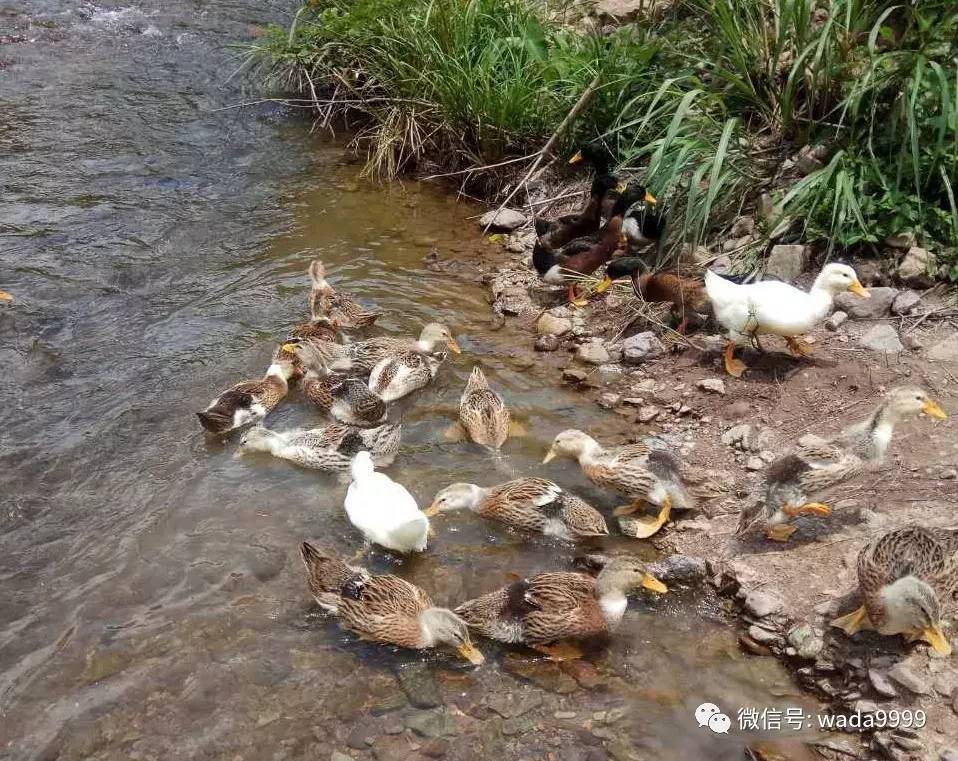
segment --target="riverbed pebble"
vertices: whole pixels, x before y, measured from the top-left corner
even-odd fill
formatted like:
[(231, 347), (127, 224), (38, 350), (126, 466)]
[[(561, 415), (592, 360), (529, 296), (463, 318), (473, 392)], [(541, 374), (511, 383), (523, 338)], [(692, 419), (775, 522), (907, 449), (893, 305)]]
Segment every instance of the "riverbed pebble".
[(890, 679), (914, 693), (924, 695), (931, 693), (932, 689), (930, 682), (925, 678), (918, 675), (907, 663), (901, 662), (896, 664), (887, 672)]
[(784, 604), (782, 600), (774, 594), (758, 590), (753, 590), (747, 594), (744, 601), (744, 605), (747, 611), (752, 615), (758, 618), (764, 618), (780, 612), (784, 609)]
[(534, 350), (541, 352), (554, 352), (559, 348), (560, 340), (558, 336), (551, 334), (539, 335), (534, 344)]
[(536, 324), (536, 330), (541, 335), (546, 335), (561, 336), (571, 331), (573, 326), (572, 321), (569, 319), (555, 316), (549, 312), (544, 312), (538, 320)]
[(576, 356), (579, 361), (589, 364), (596, 365), (600, 365), (610, 362), (610, 355), (602, 341), (598, 339), (581, 344), (577, 351)]

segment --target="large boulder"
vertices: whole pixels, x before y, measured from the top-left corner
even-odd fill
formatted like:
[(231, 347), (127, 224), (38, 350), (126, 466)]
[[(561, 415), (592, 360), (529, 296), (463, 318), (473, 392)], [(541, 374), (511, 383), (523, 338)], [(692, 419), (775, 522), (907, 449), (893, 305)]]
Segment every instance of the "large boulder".
[(792, 282), (805, 270), (808, 265), (810, 257), (810, 247), (802, 245), (790, 245), (781, 244), (773, 246), (766, 264), (765, 277), (773, 277), (786, 282)]
[(936, 264), (934, 255), (926, 249), (914, 246), (907, 251), (896, 271), (897, 276), (904, 284), (917, 288), (928, 288), (934, 284), (934, 279), (928, 273), (933, 272)]
[(835, 298), (836, 309), (846, 312), (853, 317), (863, 319), (875, 319), (883, 317), (889, 314), (891, 307), (899, 293), (898, 289), (887, 287), (869, 288), (870, 298), (862, 298), (850, 292), (839, 293)]

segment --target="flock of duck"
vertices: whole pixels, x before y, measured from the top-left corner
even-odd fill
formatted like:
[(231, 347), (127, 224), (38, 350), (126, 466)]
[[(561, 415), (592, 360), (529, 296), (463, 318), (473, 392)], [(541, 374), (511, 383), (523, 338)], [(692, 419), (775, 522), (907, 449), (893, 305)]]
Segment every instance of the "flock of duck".
[[(350, 480), (344, 500), (345, 515), (366, 541), (396, 553), (426, 552), (433, 517), (465, 508), (519, 532), (542, 534), (569, 542), (610, 533), (603, 514), (547, 478), (526, 477), (489, 487), (457, 482), (441, 490), (424, 511), (405, 487), (377, 469), (391, 465), (400, 450), (401, 425), (387, 421), (387, 405), (429, 385), (450, 352), (461, 350), (446, 325), (426, 324), (417, 339), (385, 337), (340, 342), (340, 332), (369, 327), (379, 317), (330, 285), (321, 261), (310, 265), (310, 320), (294, 327), (276, 350), (265, 377), (229, 387), (198, 414), (202, 427), (218, 437), (251, 425), (240, 438), (240, 454), (263, 452), (308, 468), (348, 473)], [(629, 594), (642, 589), (665, 594), (667, 588), (634, 555), (611, 557), (596, 575), (555, 571), (525, 578), (450, 609), (435, 606), (426, 592), (397, 575), (374, 575), (351, 560), (305, 542), (300, 546), (309, 590), (319, 605), (360, 638), (416, 649), (448, 646), (476, 665), (484, 660), (471, 635), (532, 647), (558, 659), (577, 656), (575, 641), (613, 632), (624, 615)], [(547, 282), (563, 282), (568, 273), (589, 274), (608, 263), (599, 291), (625, 272), (641, 296), (667, 295), (685, 330), (692, 311), (706, 311), (728, 331), (725, 368), (735, 376), (747, 369), (732, 355), (736, 346), (763, 333), (783, 336), (796, 353), (809, 351), (800, 336), (828, 315), (834, 294), (846, 290), (868, 297), (850, 266), (827, 264), (808, 293), (778, 282), (735, 283), (708, 271), (703, 283), (675, 273), (639, 273), (633, 257), (608, 262), (624, 239), (649, 241), (662, 232), (663, 219), (654, 212), (655, 198), (642, 186), (620, 184), (589, 146), (583, 148), (597, 166), (589, 202), (579, 213), (538, 223), (534, 265)], [(807, 436), (769, 465), (765, 485), (741, 510), (739, 537), (763, 532), (768, 539), (786, 542), (797, 529), (796, 518), (831, 514), (827, 499), (840, 486), (881, 467), (897, 421), (921, 413), (944, 419), (943, 409), (918, 387), (892, 389), (867, 419), (829, 439)], [(958, 594), (958, 531), (909, 525), (880, 537), (863, 548), (858, 565), (863, 607), (833, 623), (851, 634), (863, 628), (925, 640), (942, 653), (951, 651), (941, 623), (941, 605)], [(567, 430), (556, 435), (543, 463), (558, 457), (574, 459), (591, 482), (626, 499), (613, 513), (624, 535), (642, 539), (656, 534), (670, 519), (672, 511), (687, 511), (728, 489), (657, 443), (606, 447), (580, 430)], [(462, 393), (458, 425), (464, 437), (497, 452), (509, 436), (522, 434), (503, 400), (476, 365)], [(303, 399), (333, 420), (320, 428), (277, 431), (262, 426), (263, 419), (286, 397), (293, 383)], [(581, 301), (571, 286), (570, 299)]]

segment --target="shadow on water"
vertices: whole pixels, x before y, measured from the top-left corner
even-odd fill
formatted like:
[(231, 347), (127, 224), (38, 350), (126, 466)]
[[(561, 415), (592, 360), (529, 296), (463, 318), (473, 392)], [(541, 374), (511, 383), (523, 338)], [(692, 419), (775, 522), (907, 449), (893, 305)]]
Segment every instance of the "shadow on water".
[[(422, 727), (417, 705), (451, 704), (448, 758), (583, 756), (589, 746), (620, 743), (642, 758), (741, 758), (741, 741), (708, 738), (692, 723), (690, 706), (707, 697), (730, 706), (794, 700), (786, 674), (769, 660), (743, 658), (722, 615), (693, 593), (637, 602), (618, 636), (579, 666), (562, 667), (483, 643), (489, 665), (472, 672), (442, 653), (425, 657), (359, 642), (315, 611), (306, 594), (296, 547), (306, 537), (349, 556), (360, 546), (340, 507), (345, 489), (339, 480), (265, 457), (234, 458), (235, 444), (204, 440), (193, 416), (220, 388), (263, 372), (277, 337), (305, 314), (307, 262), (318, 256), (328, 264), (332, 282), (382, 308), (381, 332), (410, 335), (432, 319), (450, 324), (465, 350), (413, 404), (402, 407), (405, 443), (391, 473), (424, 502), (453, 479), (489, 483), (543, 471), (607, 509), (616, 501), (596, 491), (569, 464), (538, 465), (554, 433), (571, 425), (602, 429), (595, 410), (556, 384), (555, 374), (519, 350), (516, 332), (490, 330), (485, 293), (474, 277), (447, 276), (424, 266), (427, 252), (466, 259), (482, 250), (468, 208), (415, 183), (374, 188), (283, 108), (216, 110), (246, 97), (236, 80), (223, 84), (236, 59), (225, 47), (286, 10), (247, 0), (132, 5), (30, 0), (0, 7), (0, 15), (25, 41), (0, 47), (5, 81), (0, 97), (0, 175), (7, 178), (0, 204), (0, 285), (18, 298), (0, 313), (0, 382), (6, 415), (0, 435), (0, 699), (4, 758), (313, 758), (350, 745), (368, 728), (379, 757), (401, 758), (396, 723)], [(400, 561), (374, 553), (372, 567), (404, 574), (448, 605), (510, 580), (509, 574), (568, 567), (574, 550), (545, 540), (529, 541), (466, 514), (441, 518), (429, 553)], [(501, 459), (443, 438), (470, 369), (478, 361), (530, 430), (529, 437), (510, 441)], [(496, 695), (524, 701), (544, 733), (499, 721), (510, 712), (487, 707)], [(319, 423), (316, 413), (290, 402), (269, 418), (275, 428)], [(594, 543), (599, 550), (633, 545), (613, 538)], [(618, 709), (617, 724), (600, 718)]]

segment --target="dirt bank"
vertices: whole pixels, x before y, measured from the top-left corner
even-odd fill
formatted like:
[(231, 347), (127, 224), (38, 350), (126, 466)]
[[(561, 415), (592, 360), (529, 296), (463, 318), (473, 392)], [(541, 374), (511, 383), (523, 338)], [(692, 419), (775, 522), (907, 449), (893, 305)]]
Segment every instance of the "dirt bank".
[[(777, 657), (791, 669), (798, 684), (827, 703), (835, 714), (922, 709), (928, 716), (926, 727), (913, 731), (855, 733), (846, 740), (830, 740), (815, 749), (826, 758), (952, 759), (958, 750), (958, 671), (955, 658), (942, 659), (923, 645), (911, 646), (896, 638), (860, 634), (853, 641), (827, 625), (832, 618), (855, 607), (855, 560), (861, 547), (873, 536), (906, 523), (955, 527), (958, 501), (958, 335), (953, 316), (955, 294), (944, 290), (876, 292), (870, 318), (852, 316), (834, 330), (819, 328), (813, 335), (815, 355), (807, 360), (792, 359), (774, 339), (767, 340), (768, 356), (745, 353), (751, 368), (740, 381), (724, 375), (718, 351), (721, 337), (699, 333), (686, 342), (658, 323), (668, 317), (639, 303), (625, 287), (576, 311), (562, 305), (562, 290), (542, 286), (528, 266), (530, 234), (521, 229), (501, 240), (502, 248), (482, 262), (495, 320), (514, 321), (525, 328), (540, 357), (586, 398), (619, 417), (616, 435), (603, 441), (612, 445), (656, 435), (679, 450), (690, 464), (708, 469), (732, 484), (728, 497), (706, 504), (698, 514), (681, 516), (651, 541), (658, 549), (702, 557), (708, 562), (716, 594), (728, 599), (741, 625), (740, 647), (758, 657)], [(806, 432), (828, 435), (868, 415), (885, 389), (907, 383), (923, 385), (953, 414), (947, 421), (914, 420), (897, 429), (885, 470), (841, 496), (831, 519), (801, 519), (799, 530), (785, 546), (762, 539), (741, 542), (734, 534), (740, 507), (761, 483), (767, 462)], [(901, 341), (900, 351), (873, 350), (874, 336)], [(625, 337), (650, 330), (645, 357)], [(861, 273), (868, 286), (885, 276), (871, 270)], [(814, 274), (805, 272), (796, 282), (807, 286)]]

